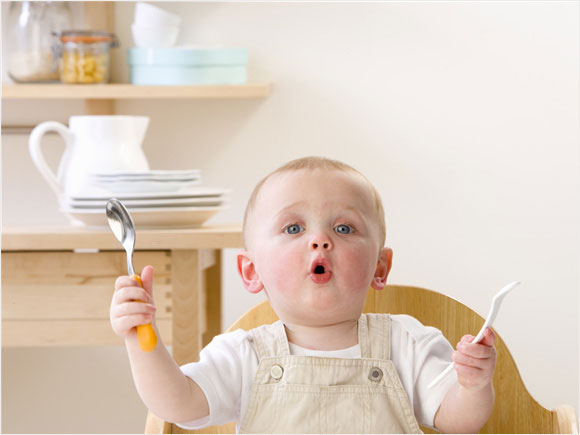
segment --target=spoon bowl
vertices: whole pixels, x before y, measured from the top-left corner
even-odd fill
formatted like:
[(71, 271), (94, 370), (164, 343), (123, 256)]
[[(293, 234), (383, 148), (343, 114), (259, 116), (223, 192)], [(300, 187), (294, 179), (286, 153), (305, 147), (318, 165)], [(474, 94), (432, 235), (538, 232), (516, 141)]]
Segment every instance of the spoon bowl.
[(505, 297), (510, 291), (521, 283), (520, 281), (514, 281), (503, 288), (496, 294), (492, 300), (492, 304), (484, 324), (477, 335), (471, 343), (478, 343), (483, 338), (484, 332), (487, 327), (491, 327), (499, 311), (502, 302)]
[(106, 203), (106, 213), (109, 225), (113, 233), (125, 250), (127, 254), (127, 264), (129, 275), (135, 275), (132, 259), (133, 255), (136, 236), (133, 221), (127, 209), (119, 200), (112, 198)]

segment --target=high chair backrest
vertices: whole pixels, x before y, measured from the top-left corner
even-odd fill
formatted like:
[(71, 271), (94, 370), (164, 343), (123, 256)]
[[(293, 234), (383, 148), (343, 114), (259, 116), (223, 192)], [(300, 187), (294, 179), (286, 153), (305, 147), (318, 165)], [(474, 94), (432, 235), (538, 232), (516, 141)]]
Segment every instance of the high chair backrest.
[[(578, 425), (574, 409), (568, 405), (560, 405), (554, 410), (548, 410), (537, 403), (524, 386), (516, 365), (504, 342), (496, 331), (496, 342), (497, 360), (494, 378), (495, 400), (492, 414), (480, 433), (578, 433)], [(364, 312), (407, 314), (417, 319), (425, 325), (440, 329), (453, 346), (466, 334), (476, 334), (484, 322), (483, 318), (465, 305), (443, 294), (422, 288), (394, 285), (387, 285), (383, 291), (369, 290), (365, 303)], [(218, 426), (209, 427), (199, 431), (186, 431), (175, 425), (162, 421), (149, 412), (144, 433), (235, 433), (235, 423)], [(278, 318), (266, 300), (253, 308), (232, 325), (229, 330), (241, 329), (248, 330), (263, 324), (274, 323)], [(437, 433), (422, 426), (424, 433)]]

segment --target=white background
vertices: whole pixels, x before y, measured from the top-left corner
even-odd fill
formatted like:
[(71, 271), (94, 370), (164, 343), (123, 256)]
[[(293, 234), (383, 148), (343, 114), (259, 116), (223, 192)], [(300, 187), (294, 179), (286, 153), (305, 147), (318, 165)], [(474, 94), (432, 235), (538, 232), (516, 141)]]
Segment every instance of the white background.
[[(387, 221), (387, 243), (395, 252), (390, 283), (421, 286), (447, 293), (485, 316), (494, 293), (513, 279), (524, 283), (507, 297), (494, 327), (511, 350), (528, 390), (547, 409), (567, 402), (578, 410), (579, 158), (579, 37), (578, 2), (432, 2), (340, 3), (165, 3), (164, 7), (184, 17), (179, 44), (219, 44), (249, 48), (249, 81), (274, 83), (272, 95), (262, 100), (172, 101), (118, 101), (117, 112), (152, 117), (144, 148), (153, 169), (201, 169), (205, 185), (234, 188), (232, 206), (211, 222), (241, 222), (246, 201), (256, 182), (287, 160), (307, 155), (320, 155), (343, 160), (366, 174), (383, 196)], [(99, 348), (8, 349), (2, 355), (2, 431), (7, 432), (142, 432), (146, 413), (133, 387), (125, 351), (122, 347)], [(26, 136), (6, 136), (2, 142), (3, 225), (65, 225), (54, 196), (29, 160)], [(68, 116), (82, 113), (82, 102), (10, 102), (3, 104), (3, 124), (36, 124), (47, 119), (65, 122)], [(261, 299), (244, 291), (234, 268), (235, 249), (224, 254), (224, 327)], [(132, 45), (130, 33), (134, 3), (116, 4), (115, 29), (122, 42), (114, 55), (114, 80), (129, 81), (124, 51)], [(45, 150), (55, 166), (63, 145), (53, 136), (47, 138)]]

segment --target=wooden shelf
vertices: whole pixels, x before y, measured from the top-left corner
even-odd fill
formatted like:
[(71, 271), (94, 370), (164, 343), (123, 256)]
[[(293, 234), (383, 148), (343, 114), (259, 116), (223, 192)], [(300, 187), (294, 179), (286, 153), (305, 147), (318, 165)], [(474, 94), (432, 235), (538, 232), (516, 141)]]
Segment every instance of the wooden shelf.
[(2, 99), (6, 100), (55, 99), (75, 99), (106, 100), (129, 99), (213, 99), (244, 98), (262, 98), (268, 96), (272, 86), (266, 82), (261, 84), (202, 86), (142, 86), (127, 84), (77, 85), (49, 84), (2, 85)]

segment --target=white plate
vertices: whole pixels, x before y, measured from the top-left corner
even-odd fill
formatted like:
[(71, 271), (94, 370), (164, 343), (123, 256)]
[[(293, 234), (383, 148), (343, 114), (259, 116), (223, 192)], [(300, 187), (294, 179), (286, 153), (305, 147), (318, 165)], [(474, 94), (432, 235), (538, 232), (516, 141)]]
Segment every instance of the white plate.
[[(162, 199), (131, 199), (123, 200), (122, 203), (130, 210), (134, 208), (173, 207), (183, 207), (218, 206), (222, 205), (226, 199), (225, 197), (209, 197), (205, 198), (184, 198)], [(107, 202), (107, 200), (90, 200), (76, 201), (72, 200), (64, 204), (70, 208), (83, 209), (91, 209), (89, 208), (104, 210)]]
[(202, 177), (194, 175), (190, 175), (186, 176), (174, 176), (170, 177), (150, 176), (145, 176), (125, 177), (120, 176), (102, 177), (96, 177), (98, 176), (91, 177), (91, 182), (102, 183), (131, 182), (149, 181), (166, 182), (170, 182), (175, 181), (179, 182), (200, 181)]
[[(229, 208), (227, 206), (217, 207), (171, 208), (135, 209), (130, 212), (134, 223), (137, 228), (193, 228), (198, 227), (222, 210)], [(93, 210), (81, 211), (65, 208), (60, 210), (69, 216), (75, 223), (79, 222), (87, 226), (109, 227), (104, 210)]]
[(167, 180), (163, 181), (146, 180), (140, 181), (132, 181), (117, 180), (108, 182), (97, 181), (93, 181), (92, 185), (98, 188), (101, 187), (115, 194), (134, 193), (168, 192), (177, 192), (184, 189), (188, 189), (201, 183), (200, 180), (176, 181)]
[(207, 187), (203, 187), (194, 187), (182, 190), (178, 192), (160, 192), (122, 193), (115, 194), (105, 189), (96, 189), (85, 194), (68, 197), (64, 198), (66, 202), (73, 201), (102, 200), (108, 201), (110, 198), (114, 197), (122, 201), (132, 199), (157, 199), (180, 198), (195, 198), (218, 197), (232, 191), (228, 189), (224, 189)]
[(181, 178), (193, 176), (199, 176), (201, 172), (199, 169), (193, 169), (189, 170), (153, 170), (142, 172), (113, 172), (93, 173), (89, 175), (98, 178), (115, 178), (122, 177), (120, 178), (148, 177), (167, 178), (165, 179), (176, 177)]

